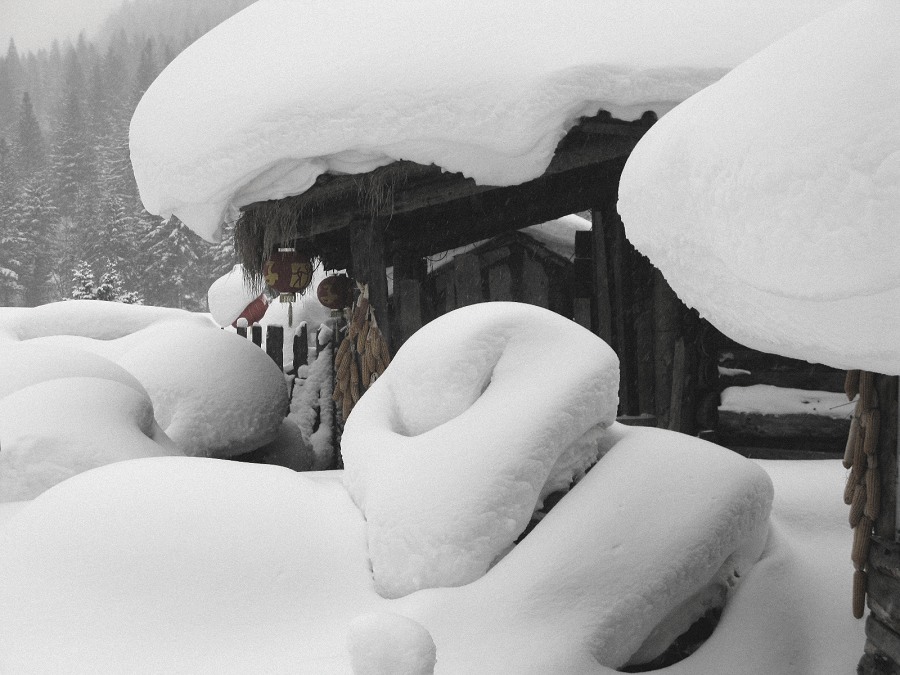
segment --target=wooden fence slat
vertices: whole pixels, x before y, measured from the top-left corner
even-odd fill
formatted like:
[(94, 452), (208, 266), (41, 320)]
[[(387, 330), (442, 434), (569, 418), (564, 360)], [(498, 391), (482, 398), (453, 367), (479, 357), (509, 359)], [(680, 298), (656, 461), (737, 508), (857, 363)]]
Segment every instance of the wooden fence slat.
[(267, 326), (266, 335), (266, 345), (265, 350), (267, 354), (283, 372), (283, 356), (284, 330), (283, 326), (275, 324), (271, 324)]
[(292, 370), (295, 374), (300, 366), (308, 365), (308, 329), (307, 324), (304, 320), (300, 325), (293, 338), (293, 366)]

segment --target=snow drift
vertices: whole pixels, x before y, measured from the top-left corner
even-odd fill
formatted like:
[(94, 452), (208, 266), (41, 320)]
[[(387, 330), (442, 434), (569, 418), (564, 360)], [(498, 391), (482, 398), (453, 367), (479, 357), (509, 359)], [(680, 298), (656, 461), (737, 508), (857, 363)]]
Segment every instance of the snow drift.
[[(495, 302), (464, 307), (436, 319), (415, 333), (400, 349), (388, 369), (362, 398), (348, 418), (342, 439), (346, 486), (366, 517), (370, 556), (378, 591), (395, 598), (423, 587), (462, 585), (482, 575), (497, 556), (523, 531), (536, 507), (548, 493), (565, 488), (599, 458), (600, 432), (614, 421), (618, 399), (619, 374), (616, 353), (594, 334), (553, 312), (526, 304)], [(430, 489), (420, 489), (426, 479)]]
[(0, 500), (26, 499), (79, 472), (114, 461), (149, 456), (179, 454), (226, 457), (250, 451), (274, 439), (287, 409), (287, 394), (281, 372), (262, 351), (246, 341), (218, 329), (208, 319), (183, 311), (96, 301), (68, 301), (31, 309), (0, 307)]

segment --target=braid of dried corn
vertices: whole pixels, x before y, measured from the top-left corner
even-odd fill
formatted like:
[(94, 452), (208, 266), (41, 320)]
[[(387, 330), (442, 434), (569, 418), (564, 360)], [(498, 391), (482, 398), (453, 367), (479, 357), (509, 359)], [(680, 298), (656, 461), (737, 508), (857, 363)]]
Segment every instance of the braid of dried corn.
[(861, 570), (855, 570), (853, 579), (852, 604), (852, 609), (854, 618), (859, 619), (863, 617), (865, 605), (865, 600), (867, 584), (867, 575), (865, 571)]
[(867, 498), (867, 491), (863, 484), (857, 484), (854, 488), (853, 496), (849, 516), (849, 523), (851, 528), (856, 528), (864, 514)]
[(852, 420), (843, 465), (851, 470), (844, 493), (845, 502), (851, 506), (849, 520), (854, 533), (851, 559), (855, 567), (852, 596), (852, 610), (854, 618), (862, 618), (864, 613), (867, 584), (866, 568), (871, 541), (873, 525), (880, 509), (880, 479), (876, 452), (880, 428), (880, 414), (876, 407), (878, 399), (874, 379), (874, 374), (868, 371), (848, 371), (845, 381), (845, 394), (852, 400), (858, 393), (859, 397)]
[(372, 371), (370, 367), (371, 357), (370, 349), (366, 349), (361, 356), (361, 379), (363, 387), (367, 390), (371, 385), (371, 377)]
[(851, 422), (851, 424), (842, 464), (846, 470), (852, 467), (854, 455), (857, 451), (857, 444), (861, 442), (860, 433), (860, 422), (858, 416), (854, 410)]
[(869, 518), (873, 521), (877, 518), (880, 512), (880, 477), (876, 467), (869, 467), (866, 474), (865, 486), (866, 498), (864, 512), (865, 516)]

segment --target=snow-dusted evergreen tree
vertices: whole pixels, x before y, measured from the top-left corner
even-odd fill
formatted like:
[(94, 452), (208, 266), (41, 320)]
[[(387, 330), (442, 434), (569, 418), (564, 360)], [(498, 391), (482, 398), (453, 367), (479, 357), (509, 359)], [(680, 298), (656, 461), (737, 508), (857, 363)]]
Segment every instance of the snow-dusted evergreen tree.
[(143, 304), (143, 299), (139, 292), (125, 290), (122, 280), (114, 264), (108, 262), (98, 281), (95, 282), (95, 276), (91, 266), (87, 261), (79, 261), (72, 273), (70, 299), (85, 299), (120, 302), (126, 304)]
[(43, 168), (45, 161), (44, 141), (40, 126), (35, 115), (29, 92), (24, 92), (22, 98), (18, 120), (18, 133), (16, 153), (16, 161), (20, 174), (29, 175)]
[(147, 257), (146, 268), (146, 296), (154, 304), (193, 309), (201, 309), (209, 281), (204, 284), (201, 294), (196, 278), (203, 273), (199, 253), (204, 248), (202, 240), (175, 217), (166, 220), (162, 220), (146, 214), (144, 220), (146, 231), (143, 241)]
[(24, 245), (15, 216), (16, 198), (16, 188), (12, 163), (12, 150), (4, 138), (0, 138), (0, 306), (15, 304), (22, 290), (19, 278), (21, 263), (19, 256)]
[(57, 214), (50, 198), (50, 192), (41, 173), (36, 172), (27, 178), (20, 191), (19, 208), (15, 218), (18, 229), (25, 240), (21, 257), (20, 281), (24, 289), (24, 301), (27, 306), (35, 306), (59, 299), (56, 289), (55, 276), (58, 271), (58, 252), (54, 236), (57, 225)]
[(94, 179), (94, 157), (83, 100), (85, 80), (76, 51), (71, 46), (66, 55), (66, 94), (64, 100), (60, 126), (56, 134), (52, 157), (55, 195), (54, 202), (61, 216), (84, 218), (91, 212), (91, 198)]
[(96, 291), (94, 281), (94, 276), (90, 264), (85, 261), (79, 261), (72, 272), (71, 289), (70, 299), (96, 299)]

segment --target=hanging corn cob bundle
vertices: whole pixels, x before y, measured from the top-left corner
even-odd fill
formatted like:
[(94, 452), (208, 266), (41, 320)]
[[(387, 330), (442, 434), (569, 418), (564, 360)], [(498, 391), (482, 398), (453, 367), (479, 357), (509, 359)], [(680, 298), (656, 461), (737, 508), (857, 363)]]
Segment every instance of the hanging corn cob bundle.
[(852, 607), (854, 618), (862, 618), (864, 613), (867, 582), (866, 568), (873, 526), (880, 509), (880, 479), (876, 452), (880, 425), (877, 396), (873, 372), (853, 370), (848, 371), (845, 382), (845, 392), (850, 401), (859, 396), (852, 419), (842, 466), (850, 470), (844, 494), (844, 502), (850, 506), (849, 523), (854, 532), (851, 558), (855, 569), (853, 583)]
[(357, 284), (360, 292), (356, 301), (351, 309), (347, 334), (339, 346), (335, 359), (335, 383), (333, 399), (340, 406), (344, 422), (361, 396), (384, 371), (391, 360), (387, 343), (379, 328), (368, 298), (368, 286), (364, 284)]

